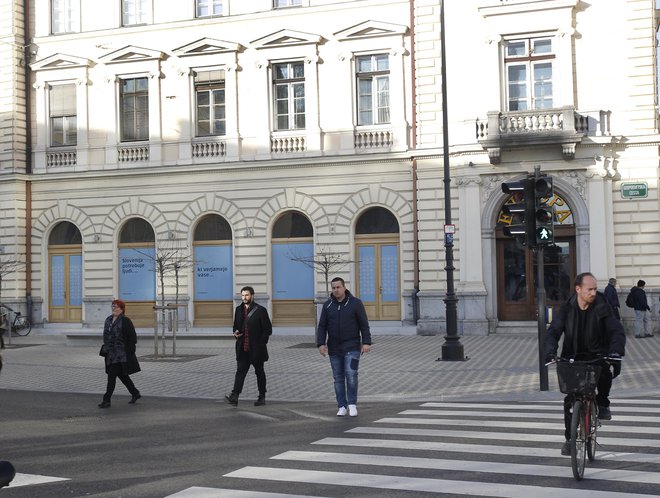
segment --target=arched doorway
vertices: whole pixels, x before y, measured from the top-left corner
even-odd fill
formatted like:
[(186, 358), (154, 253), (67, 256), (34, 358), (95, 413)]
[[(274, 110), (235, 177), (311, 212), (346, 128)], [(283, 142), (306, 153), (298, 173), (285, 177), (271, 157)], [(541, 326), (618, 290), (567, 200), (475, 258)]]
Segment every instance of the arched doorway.
[(314, 275), (313, 260), (314, 256), (313, 237), (313, 229), (310, 220), (302, 214), (294, 211), (290, 211), (281, 215), (275, 222), (272, 232), (272, 271), (273, 291), (272, 312), (274, 325), (314, 325), (315, 321), (314, 298)]
[(124, 224), (120, 232), (118, 248), (119, 256), (119, 298), (126, 302), (126, 315), (132, 320), (136, 327), (152, 327), (154, 323), (154, 309), (156, 294), (156, 281), (155, 260), (156, 256), (154, 231), (148, 222), (140, 218), (132, 218)]
[[(520, 215), (505, 215), (500, 208), (496, 232), (497, 264), (497, 290), (498, 320), (503, 321), (521, 321), (536, 320), (537, 311), (536, 294), (537, 257), (536, 253), (527, 249), (520, 240), (507, 237), (502, 232), (503, 226), (520, 223), (515, 217)], [(575, 228), (571, 208), (561, 196), (556, 194), (548, 201), (548, 205), (553, 206), (555, 215), (554, 245), (544, 247), (544, 280), (546, 295), (546, 305), (557, 309), (573, 292), (573, 284), (576, 274), (576, 245)], [(514, 197), (510, 196), (504, 203), (515, 203)]]
[(401, 320), (399, 254), (399, 225), (395, 216), (389, 210), (379, 207), (374, 207), (365, 211), (357, 220), (355, 232), (357, 263), (357, 283), (356, 291), (359, 298), (363, 301), (369, 320)]
[(49, 257), (49, 321), (57, 323), (73, 323), (82, 321), (82, 238), (79, 229), (72, 223), (64, 221), (57, 224), (53, 229), (49, 237), (48, 251)]
[(194, 326), (231, 326), (233, 322), (233, 266), (232, 233), (229, 223), (219, 215), (211, 214), (203, 217), (195, 227), (193, 238), (194, 268)]

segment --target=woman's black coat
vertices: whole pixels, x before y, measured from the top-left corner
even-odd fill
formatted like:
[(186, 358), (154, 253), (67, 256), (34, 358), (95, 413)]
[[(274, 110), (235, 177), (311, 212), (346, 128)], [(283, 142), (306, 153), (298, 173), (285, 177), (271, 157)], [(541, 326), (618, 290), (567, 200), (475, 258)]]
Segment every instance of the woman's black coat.
[[(113, 319), (112, 315), (105, 319), (103, 336), (104, 340), (105, 356), (105, 367), (106, 373), (109, 373), (109, 368), (112, 363), (122, 363), (123, 374), (130, 375), (139, 372), (141, 369), (136, 354), (137, 335), (133, 323), (129, 318), (122, 314), (113, 323)], [(123, 340), (115, 340), (119, 337)], [(119, 357), (119, 361), (115, 360)]]

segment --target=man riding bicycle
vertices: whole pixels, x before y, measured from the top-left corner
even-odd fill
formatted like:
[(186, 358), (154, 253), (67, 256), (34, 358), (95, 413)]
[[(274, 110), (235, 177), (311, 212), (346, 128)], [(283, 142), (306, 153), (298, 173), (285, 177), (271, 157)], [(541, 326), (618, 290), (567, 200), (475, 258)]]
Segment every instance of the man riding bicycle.
[[(597, 282), (593, 274), (586, 272), (578, 275), (575, 281), (575, 293), (561, 307), (548, 329), (544, 343), (546, 363), (552, 361), (556, 354), (560, 337), (564, 335), (561, 357), (579, 360), (591, 360), (601, 356), (624, 357), (626, 337), (623, 325), (616, 318), (612, 309), (602, 293), (597, 291)], [(603, 363), (597, 387), (596, 400), (599, 407), (599, 419), (611, 420), (609, 395), (613, 379), (619, 375), (621, 366), (618, 361), (612, 365)], [(561, 451), (561, 455), (570, 455), (569, 445), (571, 416), (571, 396), (567, 395), (564, 400), (565, 441)]]

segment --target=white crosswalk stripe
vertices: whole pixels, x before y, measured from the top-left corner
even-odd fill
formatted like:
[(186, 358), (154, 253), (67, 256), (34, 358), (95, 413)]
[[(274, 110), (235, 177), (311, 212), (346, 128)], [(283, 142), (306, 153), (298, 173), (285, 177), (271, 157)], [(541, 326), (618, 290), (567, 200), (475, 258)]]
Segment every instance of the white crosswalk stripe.
[[(292, 493), (298, 488), (308, 493), (318, 485), (318, 494), (328, 494), (328, 487), (351, 487), (356, 496), (362, 494), (373, 496), (386, 490), (392, 493), (425, 493), (458, 496), (534, 497), (621, 498), (659, 496), (660, 483), (660, 400), (613, 400), (614, 419), (603, 423), (599, 430), (597, 460), (587, 463), (584, 481), (578, 483), (573, 479), (569, 458), (560, 455), (564, 429), (562, 402), (518, 403), (425, 403), (392, 416), (379, 419), (370, 424), (351, 428), (341, 437), (327, 437), (313, 442), (310, 449), (286, 451), (271, 457), (272, 465), (243, 467), (222, 476), (231, 479), (250, 480), (250, 489), (268, 492), (270, 482), (288, 482)], [(226, 496), (222, 488), (215, 494), (175, 494), (170, 498)], [(267, 497), (272, 495), (236, 495), (241, 496)]]
[(36, 485), (69, 480), (68, 478), (55, 477), (39, 475), (30, 474), (16, 473), (15, 477), (7, 488), (14, 488), (18, 487)]

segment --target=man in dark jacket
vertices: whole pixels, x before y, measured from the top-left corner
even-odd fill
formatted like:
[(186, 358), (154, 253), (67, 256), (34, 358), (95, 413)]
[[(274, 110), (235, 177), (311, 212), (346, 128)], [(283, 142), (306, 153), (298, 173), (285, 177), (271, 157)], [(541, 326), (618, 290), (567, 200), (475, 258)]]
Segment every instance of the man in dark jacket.
[(636, 287), (632, 287), (630, 291), (630, 295), (632, 299), (633, 308), (635, 312), (635, 338), (650, 337), (654, 335), (648, 332), (648, 312), (650, 311), (645, 290), (645, 280), (638, 280)]
[(260, 406), (265, 405), (266, 386), (266, 376), (264, 368), (264, 364), (268, 359), (267, 343), (272, 333), (272, 325), (267, 310), (262, 306), (254, 302), (254, 289), (248, 285), (241, 289), (242, 304), (236, 307), (233, 328), (233, 333), (236, 339), (236, 349), (237, 369), (233, 388), (231, 393), (225, 396), (225, 400), (233, 406), (237, 406), (239, 397), (242, 391), (245, 379), (251, 365), (253, 366), (257, 379), (257, 385), (259, 394), (254, 406)]
[(606, 300), (612, 308), (615, 316), (620, 321), (620, 311), (619, 313), (620, 304), (616, 287), (617, 280), (614, 278), (610, 278), (608, 284), (604, 290), (604, 296)]
[(351, 416), (357, 416), (358, 368), (361, 354), (370, 352), (371, 346), (371, 338), (369, 325), (365, 309), (361, 300), (353, 296), (345, 287), (344, 279), (337, 277), (331, 281), (332, 296), (323, 306), (317, 332), (317, 345), (322, 356), (329, 355), (334, 379), (334, 386), (338, 408), (337, 416), (345, 416), (347, 412)]
[[(620, 321), (616, 319), (611, 307), (605, 299), (602, 293), (597, 292), (597, 281), (591, 273), (582, 273), (575, 278), (575, 294), (562, 306), (552, 322), (547, 332), (544, 343), (546, 362), (550, 361), (556, 354), (560, 337), (564, 335), (561, 357), (582, 360), (590, 360), (604, 355), (624, 357), (626, 337), (624, 329)], [(606, 420), (611, 419), (609, 395), (613, 378), (619, 375), (621, 367), (619, 360), (612, 365), (614, 372), (611, 371), (608, 362), (603, 364), (597, 387), (596, 400), (599, 406), (599, 418)], [(561, 455), (570, 455), (569, 443), (571, 415), (570, 396), (564, 398), (565, 434), (566, 441), (562, 448)]]

